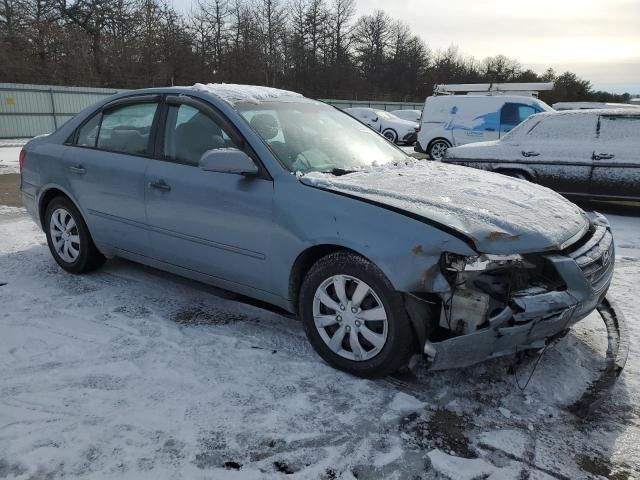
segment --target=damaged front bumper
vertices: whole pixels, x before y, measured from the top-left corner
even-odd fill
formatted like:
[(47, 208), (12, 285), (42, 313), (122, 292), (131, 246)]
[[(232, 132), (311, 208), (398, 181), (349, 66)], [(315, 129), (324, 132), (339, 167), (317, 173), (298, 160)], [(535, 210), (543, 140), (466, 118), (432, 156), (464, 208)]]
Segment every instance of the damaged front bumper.
[[(502, 310), (460, 334), (438, 341), (425, 340), (423, 352), (428, 357), (429, 367), (434, 370), (466, 367), (489, 359), (511, 354), (524, 350), (542, 348), (552, 340), (565, 335), (570, 327), (587, 316), (603, 303), (613, 274), (614, 258), (613, 240), (608, 224), (596, 225), (581, 242), (556, 254), (548, 254), (543, 257), (564, 287), (547, 290), (536, 288), (514, 293)], [(466, 316), (481, 315), (475, 313), (472, 308), (466, 307)], [(452, 293), (450, 299), (458, 294)]]

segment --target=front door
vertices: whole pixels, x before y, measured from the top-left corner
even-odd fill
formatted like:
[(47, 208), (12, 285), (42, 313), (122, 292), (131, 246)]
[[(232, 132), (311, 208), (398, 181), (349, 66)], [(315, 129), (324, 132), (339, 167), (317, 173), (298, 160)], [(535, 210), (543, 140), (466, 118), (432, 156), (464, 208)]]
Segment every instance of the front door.
[(73, 195), (82, 210), (95, 241), (99, 244), (107, 245), (143, 255), (150, 244), (146, 228), (145, 197), (145, 173), (152, 150), (152, 127), (158, 108), (157, 96), (138, 97), (120, 100), (97, 113), (79, 129), (72, 144), (65, 153), (64, 162)]
[(162, 151), (162, 159), (152, 161), (146, 173), (147, 201), (146, 205), (153, 257), (164, 262), (237, 284), (268, 291), (272, 290), (268, 262), (270, 258), (272, 231), (273, 182), (269, 179), (205, 171), (199, 168), (199, 160), (206, 151), (221, 148), (244, 148), (244, 143), (235, 131), (218, 112), (196, 101), (179, 97), (169, 97), (166, 109)]
[(600, 120), (600, 128), (593, 155), (593, 175), (590, 193), (595, 197), (612, 197), (632, 199), (640, 199), (640, 115), (601, 115)]
[(584, 114), (570, 118), (565, 115), (554, 115), (542, 117), (538, 122), (533, 124), (530, 130), (524, 134), (518, 148), (521, 163), (526, 165), (533, 173), (537, 183), (562, 193), (577, 195), (588, 195), (590, 187), (593, 154), (596, 132), (597, 116)]

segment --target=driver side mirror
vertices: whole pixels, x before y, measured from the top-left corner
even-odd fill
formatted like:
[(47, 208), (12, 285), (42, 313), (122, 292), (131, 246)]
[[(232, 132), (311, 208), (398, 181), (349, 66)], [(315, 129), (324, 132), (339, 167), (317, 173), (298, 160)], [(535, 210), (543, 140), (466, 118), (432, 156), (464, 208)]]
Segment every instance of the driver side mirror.
[(259, 169), (252, 159), (244, 152), (235, 148), (224, 148), (206, 151), (202, 156), (199, 162), (199, 166), (202, 170), (206, 171), (241, 175), (246, 176), (255, 176), (259, 173)]

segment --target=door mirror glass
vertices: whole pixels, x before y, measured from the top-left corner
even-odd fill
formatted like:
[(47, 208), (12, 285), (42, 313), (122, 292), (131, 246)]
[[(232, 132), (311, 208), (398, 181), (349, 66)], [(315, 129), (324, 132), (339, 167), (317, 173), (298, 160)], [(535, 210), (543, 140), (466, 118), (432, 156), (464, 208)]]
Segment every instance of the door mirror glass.
[(200, 159), (199, 164), (200, 168), (205, 171), (221, 173), (234, 174), (246, 176), (254, 176), (259, 173), (259, 169), (251, 158), (244, 152), (235, 148), (225, 148), (206, 151)]

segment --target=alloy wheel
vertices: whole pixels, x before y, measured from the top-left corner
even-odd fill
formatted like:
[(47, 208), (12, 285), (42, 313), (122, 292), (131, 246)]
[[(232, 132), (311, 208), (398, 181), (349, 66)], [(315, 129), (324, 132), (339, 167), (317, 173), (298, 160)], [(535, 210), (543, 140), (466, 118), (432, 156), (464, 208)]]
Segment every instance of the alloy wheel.
[(376, 292), (366, 283), (352, 276), (344, 275), (334, 275), (322, 282), (315, 292), (313, 304), (313, 314), (315, 326), (321, 338), (331, 351), (344, 358), (355, 361), (366, 361), (376, 356), (382, 349), (387, 342), (388, 330), (388, 319), (386, 309)]
[(75, 220), (69, 211), (63, 208), (58, 208), (53, 211), (50, 220), (50, 230), (51, 238), (55, 252), (65, 263), (74, 263), (78, 258), (80, 254), (80, 239), (78, 227)]

